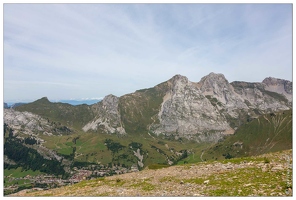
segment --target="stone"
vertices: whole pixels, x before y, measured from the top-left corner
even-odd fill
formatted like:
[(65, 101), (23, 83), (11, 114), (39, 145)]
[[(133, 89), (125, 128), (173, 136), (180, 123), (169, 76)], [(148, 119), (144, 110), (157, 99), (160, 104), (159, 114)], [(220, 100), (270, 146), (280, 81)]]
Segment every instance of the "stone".
[(109, 134), (117, 133), (118, 134), (126, 134), (125, 130), (122, 125), (120, 112), (118, 110), (119, 98), (115, 96), (110, 94), (105, 97), (102, 101), (98, 103), (93, 105), (92, 108), (96, 111), (97, 115), (92, 121), (85, 125), (82, 129), (85, 133), (89, 130), (97, 130), (99, 126), (105, 127), (100, 129)]
[[(237, 120), (242, 111), (256, 117), (256, 113), (249, 111), (255, 108), (265, 113), (268, 110), (277, 111), (290, 109), (292, 100), (287, 97), (287, 104), (264, 93), (271, 90), (266, 81), (263, 83), (253, 83), (237, 82), (229, 83), (223, 74), (211, 73), (204, 77), (197, 83), (189, 81), (187, 77), (177, 75), (168, 81), (169, 88), (164, 96), (158, 115), (159, 123), (155, 123), (150, 126), (150, 131), (157, 135), (162, 134), (170, 135), (176, 138), (183, 137), (200, 142), (216, 142), (225, 135), (234, 134), (234, 129), (231, 128), (225, 116), (229, 115)], [(233, 144), (242, 149), (242, 143), (240, 142)], [(282, 84), (291, 85), (289, 81), (285, 82), (278, 81)], [(289, 88), (286, 93), (289, 94)]]

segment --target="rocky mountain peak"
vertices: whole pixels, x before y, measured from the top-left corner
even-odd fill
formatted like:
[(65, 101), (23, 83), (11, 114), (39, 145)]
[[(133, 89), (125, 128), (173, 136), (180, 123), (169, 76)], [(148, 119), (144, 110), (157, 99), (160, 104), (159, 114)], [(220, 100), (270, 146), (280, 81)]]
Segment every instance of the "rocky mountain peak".
[(287, 80), (270, 77), (266, 77), (262, 82), (265, 86), (265, 89), (269, 91), (275, 92), (283, 95), (290, 101), (292, 101), (292, 82)]
[(228, 80), (226, 79), (224, 75), (219, 73), (214, 73), (212, 72), (208, 75), (203, 77), (200, 81), (201, 85), (209, 86), (213, 86), (216, 82), (216, 84), (221, 84), (226, 85), (224, 84), (229, 84)]
[(111, 105), (115, 105), (118, 104), (118, 100), (119, 98), (117, 96), (110, 94), (106, 96), (105, 96), (103, 100), (102, 99), (102, 103), (104, 106), (111, 107), (115, 107)]
[(218, 79), (216, 78), (225, 79), (226, 80), (225, 76), (223, 74), (219, 73), (216, 73), (212, 72), (206, 76), (204, 77), (209, 78), (215, 78)]
[(268, 77), (266, 78), (261, 82), (264, 83), (267, 85), (274, 85), (281, 84), (284, 80), (272, 77)]
[(175, 85), (179, 83), (187, 84), (189, 80), (188, 79), (187, 77), (179, 74), (178, 74), (174, 76), (169, 80), (173, 85)]
[(200, 87), (200, 89), (204, 95), (209, 95), (213, 96), (223, 103), (226, 104), (229, 100), (230, 97), (235, 97), (236, 95), (232, 86), (228, 81), (223, 74), (210, 73), (210, 74), (202, 78), (199, 83)]
[(167, 81), (168, 84), (170, 88), (170, 92), (176, 93), (180, 93), (181, 91), (181, 94), (184, 89), (190, 82), (186, 76), (183, 76), (178, 74), (178, 75), (173, 76), (172, 78)]
[(113, 133), (124, 134), (126, 133), (121, 123), (121, 116), (118, 110), (118, 108), (119, 98), (116, 96), (111, 94), (106, 96), (105, 96), (103, 100), (97, 104), (93, 105), (93, 108), (97, 114), (96, 118), (87, 124), (82, 128), (85, 131), (91, 130), (89, 129), (96, 130), (100, 128), (98, 127), (104, 127), (103, 131), (107, 133)]

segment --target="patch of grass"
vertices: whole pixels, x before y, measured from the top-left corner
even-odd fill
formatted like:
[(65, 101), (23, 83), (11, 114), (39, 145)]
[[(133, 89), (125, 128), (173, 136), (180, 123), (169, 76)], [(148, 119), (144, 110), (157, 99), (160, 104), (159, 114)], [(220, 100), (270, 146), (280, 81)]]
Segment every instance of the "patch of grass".
[(225, 189), (218, 189), (213, 191), (212, 191), (210, 195), (211, 196), (229, 196), (229, 191)]
[(159, 164), (152, 164), (148, 165), (148, 168), (151, 169), (160, 169), (169, 167), (169, 165)]
[(118, 179), (106, 182), (106, 184), (108, 184), (110, 186), (117, 187), (122, 186), (127, 182), (123, 180), (118, 178)]
[(270, 160), (268, 158), (264, 157), (264, 163), (267, 163), (265, 164), (270, 163)]
[(96, 196), (106, 197), (111, 195), (110, 194), (109, 192), (103, 192), (105, 193), (101, 193), (97, 195)]
[(204, 184), (204, 181), (208, 179), (202, 178), (193, 178), (191, 179), (187, 179), (183, 180), (185, 184), (186, 183), (191, 183), (198, 184), (201, 185), (199, 184)]
[(149, 179), (146, 179), (139, 181), (129, 186), (131, 187), (140, 188), (144, 191), (151, 191), (155, 189), (155, 185), (150, 184), (152, 183), (146, 182), (150, 180)]
[(158, 181), (161, 183), (166, 182), (172, 182), (179, 183), (180, 181), (181, 180), (176, 178), (176, 177), (171, 176), (167, 176), (162, 178)]
[(286, 178), (283, 174), (284, 171), (274, 172), (268, 171), (264, 172), (259, 168), (251, 167), (253, 168), (239, 169), (234, 170), (236, 171), (224, 172), (226, 173), (212, 175), (206, 178), (209, 180), (209, 185), (215, 188), (214, 190), (209, 190), (208, 192), (209, 196), (238, 196), (236, 195), (243, 196), (264, 196), (268, 195), (268, 190), (272, 190), (274, 194), (283, 193), (286, 191), (281, 185), (285, 184)]
[(4, 169), (4, 176), (7, 176), (11, 175), (13, 177), (18, 178), (28, 176), (26, 175), (34, 176), (42, 174), (45, 174), (37, 170), (36, 171), (30, 170), (24, 170), (20, 167), (16, 168), (18, 169)]
[(37, 195), (40, 197), (51, 197), (55, 196), (51, 193), (47, 193), (42, 195)]
[(239, 164), (243, 162), (261, 162), (265, 161), (265, 159), (261, 157), (241, 157), (239, 158), (234, 158), (228, 159), (221, 161), (221, 163), (226, 164), (226, 163)]

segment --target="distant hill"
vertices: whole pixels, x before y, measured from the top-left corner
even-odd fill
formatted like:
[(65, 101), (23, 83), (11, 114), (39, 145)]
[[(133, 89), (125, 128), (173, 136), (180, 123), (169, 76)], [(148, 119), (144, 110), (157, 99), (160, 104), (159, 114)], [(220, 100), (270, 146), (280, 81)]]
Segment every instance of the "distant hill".
[[(72, 105), (84, 105), (82, 104), (91, 105), (99, 102), (103, 99), (89, 99), (73, 100), (69, 99), (71, 100), (69, 100), (65, 99), (67, 100), (62, 100), (52, 101), (55, 103), (66, 103)], [(21, 105), (26, 104), (26, 103), (18, 102), (19, 103), (11, 102), (7, 102), (9, 103), (4, 102), (4, 108), (8, 108), (20, 106)], [(26, 102), (29, 103), (31, 102)]]
[(5, 103), (4, 101), (4, 108), (15, 108), (22, 105), (27, 104), (25, 103), (20, 103), (22, 102), (16, 103)]
[(73, 105), (80, 105), (84, 104), (91, 105), (99, 102), (103, 99), (87, 99), (83, 100), (60, 100), (55, 102), (66, 103)]

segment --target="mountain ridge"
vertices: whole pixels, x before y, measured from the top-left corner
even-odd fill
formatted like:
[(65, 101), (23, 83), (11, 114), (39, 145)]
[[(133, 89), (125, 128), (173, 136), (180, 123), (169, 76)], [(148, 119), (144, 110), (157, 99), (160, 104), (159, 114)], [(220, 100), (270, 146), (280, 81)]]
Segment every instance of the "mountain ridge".
[[(89, 115), (93, 116), (88, 122), (84, 120), (83, 124), (77, 128), (81, 129), (85, 132), (90, 131), (99, 131), (111, 134), (129, 134), (146, 131), (156, 135), (164, 135), (168, 137), (173, 137), (177, 139), (183, 137), (203, 142), (209, 139), (212, 141), (218, 141), (223, 135), (232, 134), (237, 127), (242, 115), (252, 117), (257, 116), (261, 114), (283, 110), (287, 110), (291, 108), (292, 95), (292, 85), (290, 81), (268, 77), (261, 82), (252, 83), (237, 81), (229, 83), (223, 74), (217, 74), (212, 72), (206, 76), (202, 77), (199, 82), (192, 82), (185, 76), (178, 74), (174, 76), (170, 79), (151, 88), (138, 90), (133, 93), (128, 94), (117, 97), (111, 94), (104, 97), (102, 101), (91, 105), (84, 108)], [(49, 100), (45, 96), (29, 105), (38, 104), (50, 104)], [(25, 105), (15, 109), (20, 110), (28, 106)], [(131, 127), (136, 123), (138, 127)], [(236, 120), (236, 124), (232, 122)]]

